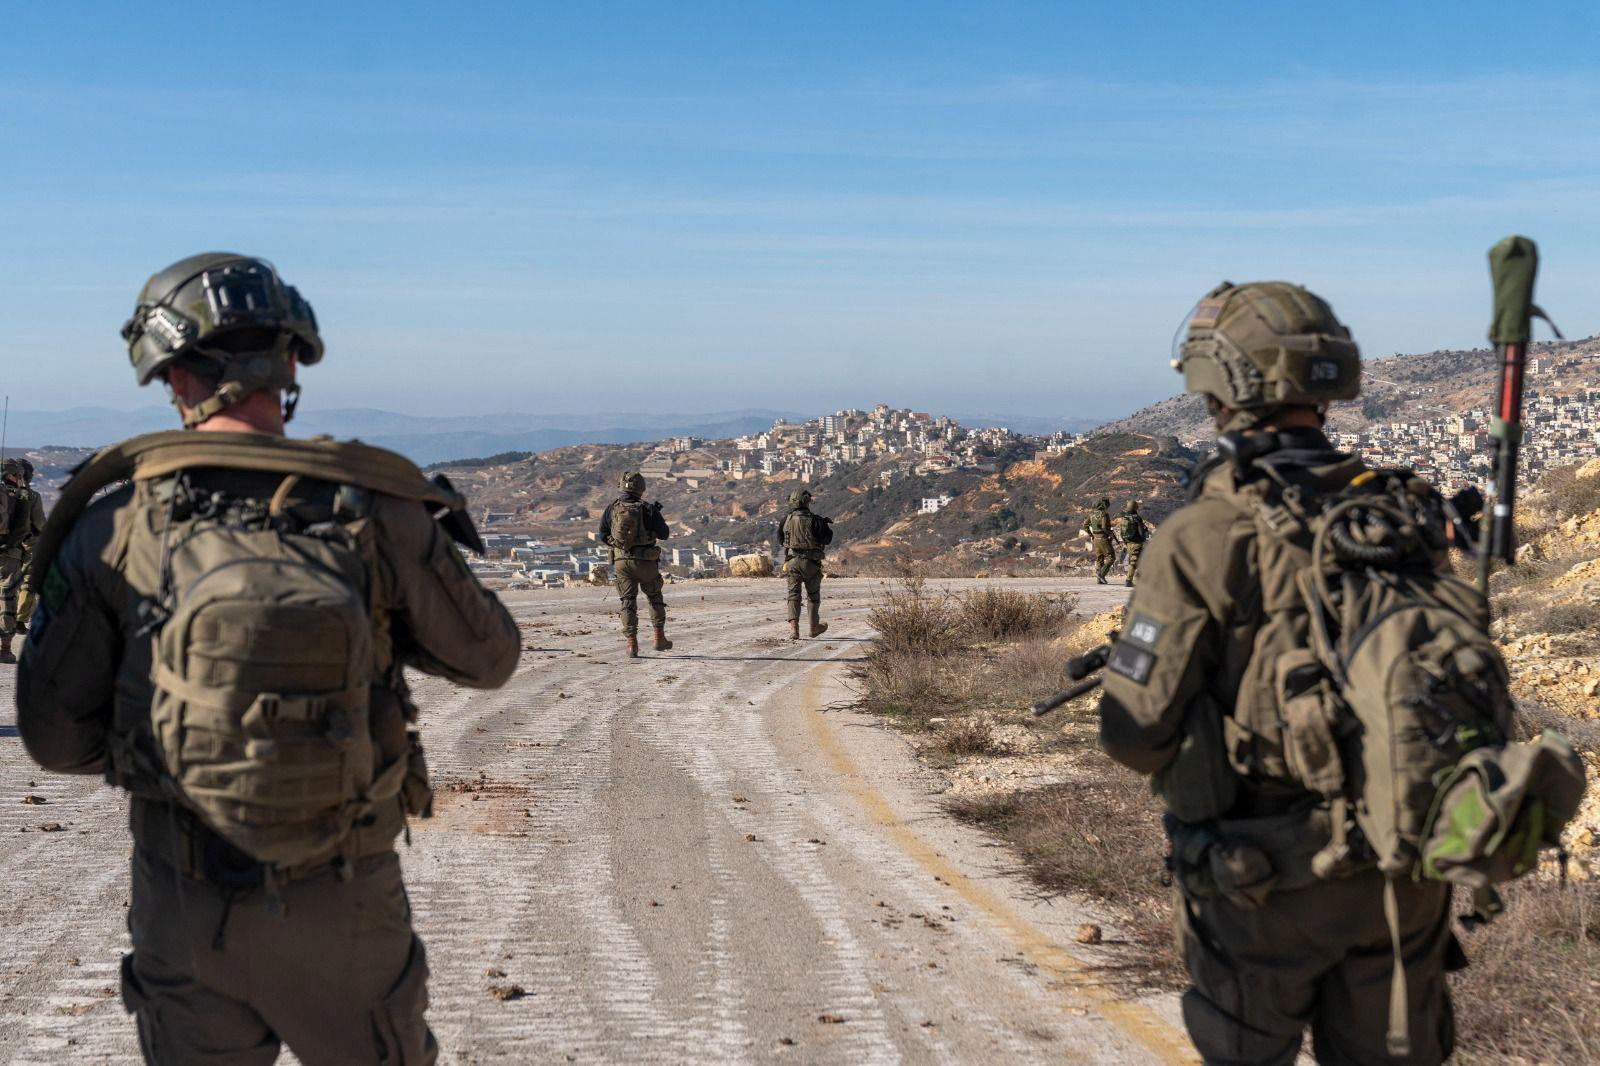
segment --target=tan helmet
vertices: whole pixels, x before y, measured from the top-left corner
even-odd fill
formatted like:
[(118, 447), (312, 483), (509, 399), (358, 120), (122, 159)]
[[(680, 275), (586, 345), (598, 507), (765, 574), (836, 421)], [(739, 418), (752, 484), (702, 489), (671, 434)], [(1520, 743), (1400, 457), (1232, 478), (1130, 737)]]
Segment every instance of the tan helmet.
[(797, 508), (808, 507), (813, 499), (813, 495), (809, 490), (801, 489), (790, 494), (789, 503), (792, 508)]
[(1188, 316), (1175, 339), (1174, 368), (1184, 374), (1187, 392), (1209, 395), (1232, 410), (1248, 415), (1243, 421), (1250, 424), (1286, 404), (1324, 407), (1332, 402), (1356, 398), (1360, 389), (1360, 354), (1349, 332), (1326, 302), (1301, 286), (1283, 282), (1255, 282), (1236, 286), (1226, 281), (1206, 295)]
[(637, 495), (643, 494), (646, 484), (646, 479), (637, 471), (624, 471), (619, 478), (619, 486), (622, 492)]

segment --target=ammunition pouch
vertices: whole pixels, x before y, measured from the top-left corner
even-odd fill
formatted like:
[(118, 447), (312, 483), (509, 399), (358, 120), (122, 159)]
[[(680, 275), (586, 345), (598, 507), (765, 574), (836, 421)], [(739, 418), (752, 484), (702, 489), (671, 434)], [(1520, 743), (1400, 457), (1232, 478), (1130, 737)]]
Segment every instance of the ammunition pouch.
[[(1169, 813), (1163, 823), (1170, 842), (1169, 869), (1186, 898), (1198, 900), (1220, 897), (1245, 910), (1259, 909), (1273, 894), (1305, 888), (1323, 879), (1313, 869), (1313, 858), (1333, 837), (1332, 817), (1327, 807), (1319, 806), (1270, 817), (1220, 820), (1199, 824), (1186, 824)], [(1348, 872), (1371, 866), (1369, 862)]]

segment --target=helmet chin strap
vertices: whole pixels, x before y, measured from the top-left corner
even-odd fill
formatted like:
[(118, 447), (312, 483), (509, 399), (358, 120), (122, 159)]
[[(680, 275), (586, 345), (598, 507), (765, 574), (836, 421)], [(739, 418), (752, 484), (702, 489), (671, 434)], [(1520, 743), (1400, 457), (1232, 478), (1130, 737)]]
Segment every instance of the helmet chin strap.
[(214, 358), (220, 357), (224, 371), (213, 394), (191, 408), (185, 409), (181, 399), (169, 390), (169, 394), (180, 412), (186, 429), (191, 429), (237, 404), (253, 393), (268, 389), (280, 390), (283, 394), (283, 419), (285, 423), (291, 420), (298, 404), (301, 390), (289, 371), (288, 349), (294, 338), (285, 332), (270, 351), (247, 354), (206, 352)]

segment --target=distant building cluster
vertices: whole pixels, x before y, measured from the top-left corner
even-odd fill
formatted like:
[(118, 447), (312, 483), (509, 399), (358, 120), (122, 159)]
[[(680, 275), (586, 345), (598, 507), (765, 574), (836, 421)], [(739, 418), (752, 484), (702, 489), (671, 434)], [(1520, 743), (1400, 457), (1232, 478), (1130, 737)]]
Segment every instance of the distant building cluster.
[[(1489, 435), (1490, 411), (1482, 407), (1461, 415), (1443, 415), (1418, 421), (1392, 422), (1374, 426), (1361, 433), (1332, 433), (1333, 443), (1342, 450), (1359, 453), (1369, 465), (1410, 467), (1444, 489), (1453, 490), (1471, 483), (1483, 484), (1493, 470), (1493, 442)], [(1600, 455), (1600, 389), (1590, 388), (1569, 395), (1543, 394), (1531, 379), (1523, 411), (1522, 476), (1532, 481), (1554, 467), (1585, 461)], [(1549, 365), (1532, 360), (1529, 370), (1549, 374)]]
[(709, 442), (694, 437), (678, 437), (662, 442), (640, 467), (645, 477), (686, 482), (691, 488), (709, 479), (741, 480), (751, 478), (816, 482), (848, 467), (871, 461), (896, 460), (884, 474), (886, 483), (906, 474), (934, 475), (955, 470), (996, 470), (995, 455), (1023, 439), (1004, 427), (970, 429), (951, 418), (880, 404), (869, 410), (847, 409), (802, 422), (775, 421), (770, 430), (725, 441)]

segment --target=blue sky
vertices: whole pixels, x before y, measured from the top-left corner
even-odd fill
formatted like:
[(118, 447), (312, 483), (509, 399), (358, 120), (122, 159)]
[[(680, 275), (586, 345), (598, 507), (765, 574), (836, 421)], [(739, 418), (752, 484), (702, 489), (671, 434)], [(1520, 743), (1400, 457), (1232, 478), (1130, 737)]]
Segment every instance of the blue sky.
[(1172, 331), (1194, 300), (1219, 279), (1290, 278), (1329, 297), (1370, 356), (1480, 343), (1489, 317), (1484, 251), (1508, 231), (1534, 235), (1544, 252), (1540, 300), (1571, 336), (1600, 332), (1600, 4), (719, 4), (625, 5), (284, 3), (172, 10), (91, 3), (11, 6), (0, 48), (0, 159), (6, 179), (0, 258), (1, 379), (19, 408), (159, 403), (134, 389), (116, 333), (146, 275), (180, 256), (215, 247), (266, 255), (312, 300), (326, 328), (328, 360), (305, 373), (308, 406), (382, 406), (403, 412), (826, 409), (883, 400), (933, 409), (1112, 417), (1177, 389), (1166, 363)]

